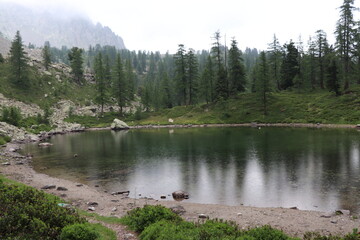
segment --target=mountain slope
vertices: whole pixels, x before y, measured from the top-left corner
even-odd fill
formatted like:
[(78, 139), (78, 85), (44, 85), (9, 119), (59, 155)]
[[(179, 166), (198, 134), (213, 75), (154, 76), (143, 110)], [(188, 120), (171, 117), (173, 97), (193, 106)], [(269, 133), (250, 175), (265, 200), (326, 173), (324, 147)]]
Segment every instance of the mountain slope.
[(94, 45), (98, 44), (115, 46), (119, 49), (124, 49), (125, 47), (123, 40), (121, 37), (112, 32), (110, 28), (102, 26), (101, 24), (93, 24), (89, 18), (80, 15), (70, 14), (61, 11), (56, 14), (46, 11), (35, 10), (11, 3), (4, 2), (0, 3), (0, 30), (8, 39), (13, 39), (17, 30), (19, 30), (23, 38), (24, 45), (25, 44), (31, 43), (42, 47), (45, 41), (49, 41), (51, 45), (60, 48), (63, 46), (71, 47), (75, 46), (87, 49), (90, 45)]

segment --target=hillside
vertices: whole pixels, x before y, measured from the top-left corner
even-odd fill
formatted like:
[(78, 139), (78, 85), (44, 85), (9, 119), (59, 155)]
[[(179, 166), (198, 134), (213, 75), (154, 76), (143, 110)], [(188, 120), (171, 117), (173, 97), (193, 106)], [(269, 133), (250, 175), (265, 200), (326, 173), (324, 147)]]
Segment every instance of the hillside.
[(10, 40), (9, 40), (3, 36), (1, 32), (0, 33), (0, 53), (4, 56), (8, 53), (10, 48), (11, 44)]
[(59, 10), (56, 14), (44, 11), (37, 11), (18, 5), (11, 3), (0, 2), (0, 30), (8, 39), (12, 39), (18, 29), (20, 31), (25, 45), (31, 43), (39, 47), (43, 45), (45, 41), (49, 41), (52, 46), (60, 48), (63, 46), (67, 46), (69, 48), (75, 46), (87, 49), (91, 45), (95, 46), (95, 44), (116, 46), (119, 49), (124, 49), (125, 46), (122, 38), (114, 33), (111, 29), (100, 24), (94, 24), (86, 17), (78, 15), (70, 15), (67, 13), (63, 13)]

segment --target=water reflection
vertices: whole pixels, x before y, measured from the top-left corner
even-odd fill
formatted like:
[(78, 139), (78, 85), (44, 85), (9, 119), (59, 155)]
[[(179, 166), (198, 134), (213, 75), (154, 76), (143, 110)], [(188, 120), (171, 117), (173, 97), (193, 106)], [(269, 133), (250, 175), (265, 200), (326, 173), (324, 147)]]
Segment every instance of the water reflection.
[[(130, 190), (133, 197), (140, 193), (144, 196), (158, 197), (163, 194), (170, 194), (174, 191), (182, 189), (190, 193), (190, 202), (217, 203), (233, 205), (272, 206), (291, 207), (296, 206), (301, 209), (332, 210), (338, 208), (348, 209), (360, 213), (359, 175), (360, 171), (360, 145), (359, 132), (350, 130), (269, 128), (256, 129), (248, 128), (200, 128), (198, 129), (147, 129), (116, 132), (108, 131), (87, 132), (80, 134), (73, 134), (54, 137), (51, 141), (54, 145), (50, 148), (40, 149), (35, 145), (27, 145), (24, 151), (34, 153), (34, 168), (38, 170), (45, 166), (49, 168), (45, 173), (92, 184), (100, 184), (109, 191), (117, 191)], [(73, 157), (76, 152), (78, 158)]]

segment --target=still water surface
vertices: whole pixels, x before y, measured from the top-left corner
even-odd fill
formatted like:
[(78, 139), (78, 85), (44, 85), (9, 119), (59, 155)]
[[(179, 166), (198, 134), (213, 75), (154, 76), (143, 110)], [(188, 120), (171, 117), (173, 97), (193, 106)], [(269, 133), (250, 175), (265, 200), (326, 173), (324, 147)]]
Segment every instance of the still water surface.
[(255, 128), (192, 128), (190, 129), (143, 129), (117, 132), (111, 131), (97, 131), (55, 136), (50, 140), (54, 145), (48, 148), (40, 148), (35, 144), (28, 144), (23, 151), (34, 153), (33, 166), (35, 170), (54, 176), (74, 180), (92, 185), (98, 184), (108, 192), (130, 190), (132, 198), (141, 195), (159, 199), (160, 195), (169, 194), (177, 190), (189, 191), (191, 202), (270, 207), (291, 207), (296, 206), (301, 209), (328, 211), (336, 209), (347, 209), (360, 214), (360, 132), (354, 130), (338, 129), (327, 129)]

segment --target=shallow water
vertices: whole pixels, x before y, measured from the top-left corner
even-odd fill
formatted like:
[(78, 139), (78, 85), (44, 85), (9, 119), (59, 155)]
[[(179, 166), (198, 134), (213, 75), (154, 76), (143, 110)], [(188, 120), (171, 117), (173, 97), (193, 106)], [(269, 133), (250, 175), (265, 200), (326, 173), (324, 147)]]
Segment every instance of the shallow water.
[(331, 211), (335, 209), (348, 209), (355, 213), (360, 213), (360, 132), (347, 129), (253, 128), (192, 128), (190, 129), (141, 129), (117, 132), (111, 131), (97, 131), (55, 136), (50, 140), (54, 145), (47, 148), (40, 148), (35, 144), (25, 145), (24, 152), (34, 153), (33, 166), (35, 170), (54, 176), (74, 180), (92, 185), (98, 184), (108, 192), (130, 190), (132, 197), (146, 196), (159, 199), (162, 194), (168, 195), (177, 190), (186, 190), (190, 195), (189, 201), (203, 203), (215, 203), (233, 205), (245, 205), (267, 207), (292, 207), (296, 206), (300, 209)]

